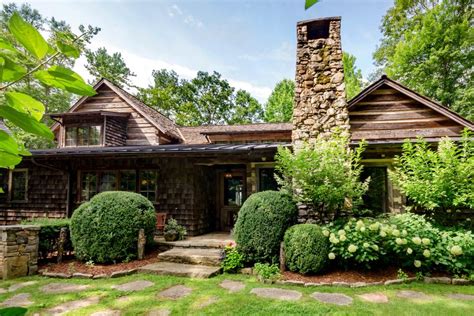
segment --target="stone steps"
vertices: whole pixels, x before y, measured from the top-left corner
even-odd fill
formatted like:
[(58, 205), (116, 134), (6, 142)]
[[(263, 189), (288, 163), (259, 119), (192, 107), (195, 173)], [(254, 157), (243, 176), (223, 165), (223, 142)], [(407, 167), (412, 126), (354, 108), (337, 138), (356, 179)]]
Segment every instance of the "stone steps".
[(159, 254), (158, 257), (160, 261), (180, 263), (201, 265), (214, 266), (220, 266), (224, 255), (223, 250), (219, 249), (211, 248), (191, 248), (175, 247)]
[(138, 273), (146, 273), (162, 275), (169, 275), (186, 277), (197, 278), (208, 278), (216, 275), (221, 272), (221, 268), (216, 266), (197, 265), (191, 264), (178, 263), (170, 262), (159, 262), (144, 266), (138, 269)]

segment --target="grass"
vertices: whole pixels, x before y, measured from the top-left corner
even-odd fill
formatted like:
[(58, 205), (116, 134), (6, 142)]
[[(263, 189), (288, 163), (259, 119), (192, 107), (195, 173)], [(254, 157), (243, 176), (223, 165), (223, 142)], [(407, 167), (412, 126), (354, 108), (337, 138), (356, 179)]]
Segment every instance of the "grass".
[[(315, 315), (398, 315), (474, 315), (474, 301), (467, 301), (449, 299), (444, 294), (461, 293), (474, 295), (474, 286), (461, 286), (415, 283), (402, 285), (380, 286), (353, 289), (329, 287), (307, 288), (288, 285), (265, 285), (257, 282), (254, 277), (241, 275), (224, 275), (204, 280), (165, 276), (137, 274), (121, 278), (94, 280), (71, 279), (67, 280), (44, 278), (38, 276), (0, 282), (0, 287), (5, 288), (16, 283), (36, 280), (39, 282), (11, 293), (0, 294), (0, 302), (18, 293), (31, 293), (31, 298), (34, 304), (28, 307), (27, 315), (38, 313), (43, 314), (46, 310), (62, 303), (92, 296), (101, 296), (99, 304), (70, 312), (68, 315), (89, 315), (94, 312), (107, 309), (121, 310), (122, 315), (145, 315), (149, 310), (164, 308), (171, 310), (173, 315)], [(281, 301), (259, 298), (249, 292), (253, 288), (270, 286), (296, 290), (303, 293), (303, 297), (298, 301)], [(308, 296), (315, 291), (322, 292), (337, 292), (346, 294), (354, 298), (352, 306), (338, 306), (321, 303)], [(38, 288), (52, 282), (61, 282), (91, 285), (87, 291), (63, 294), (44, 294)], [(157, 292), (177, 284), (184, 284), (194, 290), (190, 295), (175, 301), (157, 298)], [(111, 286), (136, 280), (151, 280), (155, 285), (141, 291), (125, 293), (111, 288)], [(421, 291), (432, 296), (432, 301), (412, 301), (396, 298), (396, 292), (400, 290), (410, 290)], [(383, 292), (389, 297), (389, 304), (376, 304), (363, 301), (356, 295), (370, 292)], [(241, 280), (246, 284), (246, 288), (240, 292), (231, 294), (218, 286), (223, 279)], [(202, 308), (198, 305), (212, 297), (218, 298), (218, 302)], [(116, 301), (120, 296), (129, 296), (129, 301)]]

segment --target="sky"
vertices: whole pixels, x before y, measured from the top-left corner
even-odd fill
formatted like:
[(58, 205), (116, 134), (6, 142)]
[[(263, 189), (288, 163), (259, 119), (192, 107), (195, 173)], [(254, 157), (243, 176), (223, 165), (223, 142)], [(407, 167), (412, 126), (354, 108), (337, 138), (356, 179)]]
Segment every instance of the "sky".
[[(181, 78), (192, 79), (199, 70), (212, 72), (217, 71), (237, 89), (247, 90), (261, 102), (265, 102), (277, 82), (285, 78), (294, 79), (296, 58), (296, 21), (321, 17), (342, 16), (342, 49), (356, 56), (356, 63), (366, 78), (374, 69), (372, 55), (381, 37), (379, 28), (382, 17), (393, 4), (393, 0), (323, 0), (308, 10), (304, 10), (304, 0), (158, 0), (152, 1), (116, 0), (76, 1), (72, 0), (52, 1), (30, 0), (29, 3), (43, 15), (66, 21), (76, 30), (80, 24), (98, 26), (101, 30), (88, 47), (94, 50), (103, 46), (111, 53), (120, 51), (129, 68), (137, 75), (132, 80), (135, 85), (145, 87), (152, 82), (151, 72), (155, 69), (165, 68), (176, 71)], [(85, 59), (81, 57), (76, 64), (75, 70), (86, 79), (91, 79), (84, 66)], [(12, 1), (21, 3), (26, 1)]]

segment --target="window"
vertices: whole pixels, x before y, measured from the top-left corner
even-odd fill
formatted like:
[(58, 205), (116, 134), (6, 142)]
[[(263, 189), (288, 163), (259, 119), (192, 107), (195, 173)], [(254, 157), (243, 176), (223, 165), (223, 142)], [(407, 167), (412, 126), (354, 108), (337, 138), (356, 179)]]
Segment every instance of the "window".
[(26, 169), (24, 170), (18, 169), (20, 170), (12, 170), (11, 175), (11, 200), (14, 201), (26, 201), (27, 199), (27, 185), (28, 173)]
[(8, 194), (8, 170), (6, 169), (0, 169), (0, 203), (2, 203), (6, 202)]
[(94, 172), (84, 172), (83, 174), (82, 172), (81, 183), (81, 200), (88, 200), (94, 196), (97, 192), (97, 174)]
[(259, 176), (258, 183), (258, 191), (274, 190), (278, 190), (278, 184), (275, 178), (275, 169), (273, 168), (267, 167), (265, 168), (259, 168), (258, 171), (258, 178)]
[(156, 199), (156, 171), (152, 170), (141, 170), (140, 173), (139, 189), (139, 193), (146, 197), (151, 201), (155, 201)]
[(90, 126), (67, 127), (66, 132), (65, 145), (69, 147), (80, 146), (95, 146), (101, 144), (101, 125), (94, 125)]
[[(81, 201), (86, 201), (93, 197), (96, 194), (101, 192), (118, 190), (123, 191), (136, 192), (141, 194), (148, 198), (150, 201), (154, 202), (156, 198), (157, 174), (155, 170), (142, 170), (138, 171), (134, 170), (113, 170), (109, 171), (87, 171), (81, 172), (80, 187), (81, 196), (80, 197)], [(137, 179), (139, 176), (139, 185), (137, 188)]]
[(132, 170), (122, 170), (124, 171), (120, 171), (120, 185), (119, 190), (124, 191), (136, 192), (136, 171)]
[(364, 166), (361, 176), (361, 180), (365, 180), (369, 177), (371, 178), (368, 189), (363, 198), (363, 207), (373, 211), (375, 215), (382, 213), (387, 212), (387, 199), (388, 193), (387, 184), (388, 180), (387, 175), (387, 167), (376, 167)]

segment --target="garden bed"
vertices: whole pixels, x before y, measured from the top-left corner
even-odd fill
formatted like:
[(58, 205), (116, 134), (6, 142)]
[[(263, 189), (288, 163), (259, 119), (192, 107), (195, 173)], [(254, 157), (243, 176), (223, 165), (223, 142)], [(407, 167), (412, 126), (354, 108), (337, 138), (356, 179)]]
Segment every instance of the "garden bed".
[(112, 264), (87, 264), (76, 259), (69, 259), (65, 260), (61, 263), (47, 263), (39, 266), (39, 271), (42, 272), (54, 273), (67, 275), (71, 275), (74, 273), (78, 273), (92, 275), (104, 275), (109, 276), (116, 272), (133, 270), (145, 265), (157, 262), (159, 251), (158, 249), (153, 249), (148, 252), (143, 260), (135, 260), (127, 262)]

